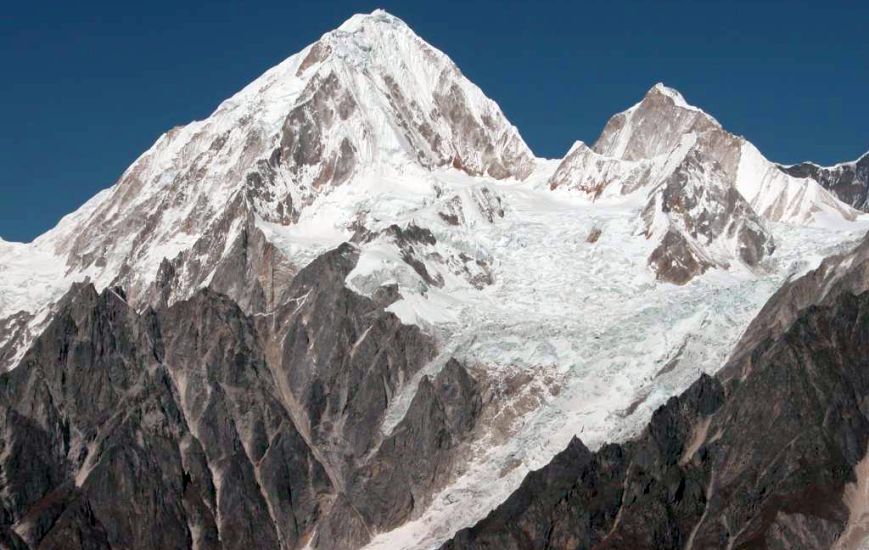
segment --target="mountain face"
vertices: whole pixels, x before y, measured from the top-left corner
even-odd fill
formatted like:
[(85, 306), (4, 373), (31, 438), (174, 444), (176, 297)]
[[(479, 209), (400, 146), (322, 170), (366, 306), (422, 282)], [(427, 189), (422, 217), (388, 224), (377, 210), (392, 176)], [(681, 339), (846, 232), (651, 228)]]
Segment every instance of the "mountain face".
[(227, 298), (206, 291), (168, 310), (137, 315), (116, 290), (97, 294), (91, 285), (71, 288), (55, 318), (25, 356), (20, 367), (3, 379), (3, 513), (7, 546), (66, 548), (240, 547), (245, 544), (260, 547), (296, 546), (307, 537), (331, 490), (331, 480), (286, 411), (256, 343), (253, 323)]
[[(446, 56), (421, 40), (403, 22), (383, 12), (354, 17), (312, 45), (278, 65), (222, 104), (208, 119), (168, 131), (110, 187), (28, 247), (8, 253), (41, 259), (24, 266), (53, 289), (5, 295), (1, 316), (58, 298), (72, 280), (88, 277), (100, 286), (121, 285), (136, 306), (186, 298), (203, 285), (214, 287), (235, 299), (247, 312), (273, 309), (287, 281), (301, 266), (274, 247), (262, 233), (261, 224), (293, 225), (317, 197), (373, 169), (406, 172), (412, 164), (428, 170), (448, 165), (472, 175), (524, 180), (534, 168), (534, 157), (497, 105), (482, 94)], [(336, 229), (339, 241), (353, 232), (345, 227)]]
[[(416, 327), (404, 325), (369, 300), (349, 292), (342, 283), (354, 251), (345, 246), (323, 256), (300, 272), (290, 289), (302, 297), (266, 317), (250, 318), (230, 299), (206, 289), (170, 307), (137, 313), (118, 290), (108, 289), (98, 294), (91, 285), (75, 285), (63, 299), (57, 314), (14, 371), (2, 379), (3, 457), (2, 518), (16, 529), (6, 536), (36, 547), (68, 547), (75, 536), (80, 547), (299, 547), (311, 538), (318, 521), (327, 516), (338, 490), (348, 486), (349, 471), (371, 450), (389, 393), (424, 364), (433, 351), (431, 342)], [(438, 381), (449, 385), (448, 372), (472, 385), (461, 365), (455, 363)], [(136, 504), (131, 510), (118, 505), (123, 502)]]
[(593, 147), (578, 141), (562, 160), (536, 159), (498, 107), (462, 75), (454, 63), (390, 14), (378, 11), (353, 17), (223, 102), (209, 118), (168, 131), (109, 187), (30, 244), (0, 242), (0, 521), (0, 546), (14, 548), (360, 548), (713, 547), (717, 546), (822, 547), (858, 539), (865, 445), (866, 256), (869, 221), (848, 189), (863, 179), (862, 161), (828, 169), (780, 167), (670, 88), (657, 84), (633, 107), (611, 118)]
[(657, 83), (640, 103), (612, 117), (592, 148), (578, 142), (562, 161), (549, 181), (549, 187), (575, 189), (597, 198), (620, 194), (639, 194), (645, 202), (643, 233), (658, 244), (648, 260), (660, 280), (682, 284), (711, 267), (728, 267), (735, 262), (754, 269), (774, 248), (774, 240), (763, 222), (821, 223), (825, 220), (853, 219), (856, 214), (813, 179), (790, 177), (764, 158), (749, 142), (725, 131), (715, 119), (690, 104), (676, 91)]
[(789, 166), (778, 166), (782, 171), (794, 177), (813, 179), (832, 192), (839, 199), (857, 209), (864, 211), (869, 210), (869, 155), (864, 154), (860, 159), (852, 162), (841, 163), (830, 167), (823, 167), (813, 163), (807, 162)]

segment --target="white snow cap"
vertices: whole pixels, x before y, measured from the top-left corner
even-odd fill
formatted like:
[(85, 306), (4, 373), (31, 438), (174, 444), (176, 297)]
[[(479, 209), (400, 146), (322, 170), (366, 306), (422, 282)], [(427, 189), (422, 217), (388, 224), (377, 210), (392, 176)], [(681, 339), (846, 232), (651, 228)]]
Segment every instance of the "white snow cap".
[(355, 32), (361, 28), (364, 24), (369, 22), (380, 23), (384, 23), (397, 27), (401, 26), (406, 27), (407, 25), (400, 19), (394, 16), (382, 9), (376, 9), (369, 14), (355, 14), (345, 21), (337, 30), (350, 33)]

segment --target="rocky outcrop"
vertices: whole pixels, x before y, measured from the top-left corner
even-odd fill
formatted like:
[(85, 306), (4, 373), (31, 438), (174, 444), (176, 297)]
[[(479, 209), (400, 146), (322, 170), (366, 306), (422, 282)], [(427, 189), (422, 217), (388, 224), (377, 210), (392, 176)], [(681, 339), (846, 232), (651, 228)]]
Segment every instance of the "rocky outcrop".
[[(303, 544), (360, 457), (379, 442), (380, 421), (391, 396), (433, 354), (434, 346), (413, 327), (403, 326), (375, 302), (344, 289), (343, 279), (355, 263), (355, 251), (348, 245), (317, 260), (299, 274), (286, 294), (299, 297), (268, 318), (260, 317), (260, 329), (231, 299), (207, 289), (169, 307), (137, 314), (119, 288), (98, 294), (90, 285), (77, 285), (63, 300), (53, 321), (27, 354), (19, 368), (0, 379), (2, 427), (2, 523), (6, 538), (34, 544), (91, 547), (296, 547)], [(282, 350), (273, 361), (267, 364), (267, 353), (275, 348)]]
[(650, 195), (642, 214), (646, 236), (661, 239), (649, 258), (649, 263), (659, 280), (682, 285), (712, 267), (729, 268), (732, 262), (738, 262), (750, 268), (758, 268), (759, 262), (774, 251), (773, 238), (761, 220), (734, 186), (728, 184), (726, 175), (716, 163), (708, 164), (704, 162), (702, 152), (695, 148), (690, 151), (679, 165)]
[[(855, 292), (857, 281), (867, 284), (865, 253), (862, 260), (846, 264), (828, 291), (815, 273), (802, 280), (803, 292), (812, 287), (818, 303), (794, 305), (789, 299), (794, 290), (777, 293), (757, 319), (782, 321), (751, 341), (751, 347), (736, 354), (719, 379), (705, 376), (655, 412), (648, 426), (639, 438), (591, 452), (576, 439), (546, 467), (530, 474), (510, 498), (474, 527), (460, 531), (444, 548), (795, 548), (818, 549), (859, 542), (864, 520), (855, 483), (866, 483), (862, 465), (869, 443), (869, 417), (864, 406), (869, 393), (869, 365), (865, 353), (869, 343), (869, 291)], [(790, 311), (788, 318), (774, 312)]]
[(279, 306), (289, 284), (298, 269), (275, 244), (268, 240), (252, 218), (249, 218), (247, 224), (239, 233), (215, 268), (211, 276), (209, 287), (232, 298), (246, 313), (261, 313), (270, 312)]
[(753, 357), (768, 343), (773, 341), (791, 326), (805, 310), (812, 307), (827, 306), (839, 299), (843, 293), (859, 295), (869, 291), (869, 233), (853, 250), (825, 258), (817, 268), (798, 278), (784, 283), (775, 293), (746, 329), (734, 350), (721, 376), (742, 378), (753, 369)]
[(823, 167), (811, 162), (806, 162), (789, 166), (779, 165), (779, 169), (791, 176), (798, 178), (810, 178), (820, 183), (823, 187), (831, 192), (842, 202), (865, 212), (869, 211), (869, 153), (862, 155), (857, 161), (842, 163), (828, 167)]
[(679, 285), (686, 284), (696, 276), (701, 274), (714, 265), (701, 253), (697, 253), (683, 234), (674, 230), (668, 230), (658, 245), (653, 251), (648, 260), (649, 265), (655, 273), (658, 280)]
[[(431, 502), (432, 496), (450, 480), (459, 457), (457, 453), (461, 444), (476, 425), (483, 405), (479, 384), (460, 363), (452, 358), (434, 379), (427, 376), (422, 379), (404, 418), (381, 444), (378, 449), (349, 480), (343, 500), (352, 510), (352, 515), (343, 507), (335, 507), (318, 531), (316, 548), (335, 549), (357, 547), (366, 542), (372, 533), (387, 531), (400, 525), (424, 509)], [(349, 515), (355, 520), (347, 522)]]
[(364, 124), (360, 119), (362, 115), (351, 92), (344, 86), (333, 71), (323, 75), (315, 75), (308, 83), (302, 94), (303, 99), (289, 113), (283, 123), (279, 148), (275, 160), (279, 163), (285, 165), (296, 182), (316, 188), (331, 185), (340, 185), (352, 175), (357, 163), (356, 146), (346, 137), (339, 139), (329, 139), (331, 135), (341, 134), (339, 125)]
[[(363, 252), (369, 256), (361, 262), (365, 267), (348, 275), (347, 284), (358, 292), (371, 296), (385, 286), (396, 284), (407, 294), (414, 293), (424, 296), (433, 288), (441, 289), (459, 286), (481, 289), (494, 283), (495, 277), (491, 263), (492, 259), (485, 251), (473, 250), (446, 239), (439, 241), (430, 228), (417, 225), (413, 222), (404, 225), (392, 224), (377, 232), (361, 232), (357, 235)], [(477, 210), (472, 214), (457, 207), (455, 217), (444, 219), (444, 214), (439, 212), (441, 219), (448, 224), (467, 223), (469, 216), (478, 216), (477, 220), (487, 220), (486, 214), (500, 217), (498, 211)], [(454, 196), (444, 203), (454, 206)]]
[[(235, 301), (209, 287), (169, 306), (166, 293), (178, 276), (177, 265), (165, 260), (150, 297), (153, 305), (138, 313), (119, 286), (98, 294), (92, 285), (76, 285), (61, 301), (50, 324), (27, 353), (18, 368), (0, 378), (0, 521), (4, 544), (49, 547), (229, 547), (296, 548), (308, 543), (316, 529), (316, 547), (340, 548), (362, 544), (373, 530), (395, 527), (421, 509), (453, 473), (458, 449), (481, 412), (481, 391), (461, 364), (451, 360), (435, 378), (423, 377), (404, 418), (389, 434), (382, 433), (383, 421), (393, 398), (437, 352), (434, 341), (415, 326), (405, 325), (383, 308), (397, 298), (394, 284), (365, 297), (348, 290), (344, 281), (359, 259), (355, 246), (346, 244), (319, 257), (287, 281), (272, 313), (249, 316)], [(226, 281), (257, 281), (243, 253), (257, 247), (246, 243), (230, 251)], [(434, 242), (433, 234), (417, 227), (393, 227), (390, 235), (405, 247)], [(248, 296), (231, 286), (226, 291)], [(225, 279), (215, 276), (214, 289)]]
[[(658, 83), (648, 91), (641, 102), (622, 113), (615, 115), (609, 120), (592, 148), (598, 154), (630, 161), (637, 161), (668, 154), (679, 145), (684, 135), (692, 134), (701, 135), (722, 130), (717, 121), (701, 110), (688, 105), (679, 92)], [(732, 154), (727, 147), (711, 148), (709, 152), (719, 164), (727, 164), (727, 160)]]
[(33, 315), (25, 311), (20, 311), (10, 316), (0, 320), (0, 373), (13, 366), (20, 356), (25, 351), (24, 347), (32, 338), (29, 325), (33, 319)]
[[(264, 313), (272, 311), (279, 303), (297, 268), (275, 244), (268, 240), (256, 223), (255, 216), (241, 205), (238, 212), (231, 209), (228, 216), (219, 218), (214, 227), (195, 242), (190, 250), (181, 252), (173, 259), (163, 259), (154, 279), (144, 291), (139, 290), (139, 281), (135, 273), (125, 269), (113, 284), (137, 290), (137, 296), (130, 300), (136, 307), (146, 304), (154, 308), (164, 307), (186, 297), (192, 289), (206, 286), (231, 298), (247, 313)], [(235, 216), (241, 216), (244, 221), (238, 221)]]
[(620, 193), (628, 194), (649, 183), (654, 167), (652, 163), (646, 160), (634, 161), (626, 161), (617, 157), (610, 157), (598, 153), (582, 142), (576, 142), (561, 161), (553, 174), (548, 181), (549, 190), (562, 188), (580, 191), (594, 198), (598, 198), (607, 190), (618, 188)]
[(384, 311), (378, 302), (355, 293), (345, 287), (344, 280), (355, 265), (358, 254), (352, 245), (346, 244), (317, 259), (298, 274), (286, 293), (284, 304), (272, 317), (261, 320), (263, 334), (269, 334), (275, 379), (287, 402), (293, 403), (303, 428), (328, 466), (339, 486), (343, 486), (347, 477), (361, 458), (378, 445), (381, 421), (393, 395), (420, 368), (433, 358), (436, 350), (433, 340), (414, 326), (403, 325), (395, 316)]
[(166, 547), (296, 547), (306, 540), (333, 490), (326, 473), (284, 409), (258, 345), (252, 321), (231, 301), (208, 290), (161, 312), (135, 313), (118, 289), (97, 294), (91, 286), (77, 286), (68, 294), (54, 320), (24, 358), (20, 367), (0, 379), (2, 430), (2, 523), (28, 544), (43, 547), (107, 547), (143, 548)]
[[(465, 91), (455, 82), (437, 91), (434, 96), (434, 102), (440, 115), (448, 121), (452, 140), (455, 144), (452, 151), (444, 152), (452, 157), (448, 161), (453, 167), (464, 171), (471, 175), (487, 175), (496, 179), (514, 178), (524, 179), (533, 171), (534, 161), (532, 156), (514, 128), (505, 125), (501, 113), (497, 110), (489, 108), (488, 112), (478, 115)], [(441, 82), (449, 82), (451, 75), (445, 74)]]
[(499, 192), (488, 185), (482, 185), (466, 189), (461, 192), (439, 198), (442, 205), (438, 213), (439, 217), (449, 225), (473, 227), (477, 223), (493, 223), (506, 216), (505, 203)]

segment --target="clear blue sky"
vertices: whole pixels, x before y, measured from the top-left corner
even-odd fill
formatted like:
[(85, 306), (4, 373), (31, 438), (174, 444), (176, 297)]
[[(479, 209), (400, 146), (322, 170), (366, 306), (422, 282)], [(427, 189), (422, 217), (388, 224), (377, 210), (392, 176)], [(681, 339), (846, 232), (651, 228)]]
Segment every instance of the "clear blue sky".
[(593, 142), (610, 115), (631, 105), (657, 80), (673, 86), (735, 133), (747, 136), (771, 159), (787, 163), (810, 159), (825, 163), (854, 159), (869, 148), (869, 2), (702, 3), (688, 2), (455, 2), (451, 1), (375, 2), (188, 2), (153, 0), (146, 2), (9, 2), (0, 17), (0, 47), (2, 130), (0, 134), (0, 236), (8, 240), (31, 240), (113, 180), (166, 129), (207, 116), (221, 101), (274, 64), (297, 51), (356, 12), (369, 12), (380, 6), (403, 19), (425, 39), (446, 52), (475, 83), (498, 102), (538, 156), (561, 157), (575, 139)]

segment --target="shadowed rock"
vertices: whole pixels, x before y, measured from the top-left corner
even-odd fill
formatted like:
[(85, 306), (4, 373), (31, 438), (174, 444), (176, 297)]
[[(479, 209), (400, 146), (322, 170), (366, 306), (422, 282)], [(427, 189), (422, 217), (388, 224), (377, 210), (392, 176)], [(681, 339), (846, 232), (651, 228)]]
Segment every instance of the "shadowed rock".
[(853, 207), (865, 212), (869, 211), (869, 154), (865, 154), (853, 162), (840, 164), (830, 167), (822, 167), (810, 162), (802, 163), (790, 166), (778, 166), (781, 170), (789, 175), (800, 178), (812, 178), (829, 190), (841, 201)]
[(336, 507), (321, 525), (317, 540), (317, 548), (332, 549), (356, 547), (367, 541), (371, 533), (387, 531), (400, 525), (424, 509), (431, 501), (432, 495), (445, 485), (452, 475), (458, 447), (474, 427), (482, 409), (481, 391), (477, 382), (460, 363), (452, 358), (434, 379), (424, 376), (405, 416), (379, 448), (350, 479), (347, 486), (346, 507), (352, 503), (353, 521), (347, 522), (348, 512), (342, 507)]
[(0, 500), (3, 523), (31, 546), (67, 548), (122, 547), (126, 548), (237, 547), (296, 547), (310, 532), (331, 489), (328, 479), (281, 403), (260, 351), (252, 322), (228, 299), (207, 290), (158, 314), (148, 310), (139, 316), (114, 290), (97, 294), (92, 287), (79, 285), (66, 296), (56, 317), (24, 358), (20, 367), (0, 378), (2, 437)]
[(345, 278), (356, 264), (358, 253), (351, 245), (345, 244), (318, 258), (298, 274), (287, 291), (284, 304), (266, 323), (264, 330), (272, 333), (275, 349), (274, 371), (277, 382), (287, 401), (295, 404), (304, 429), (338, 479), (343, 479), (356, 461), (379, 443), (379, 429), (387, 407), (398, 389), (420, 368), (435, 356), (435, 343), (415, 326), (403, 325), (397, 317), (384, 311), (379, 303), (350, 291), (344, 284)]

